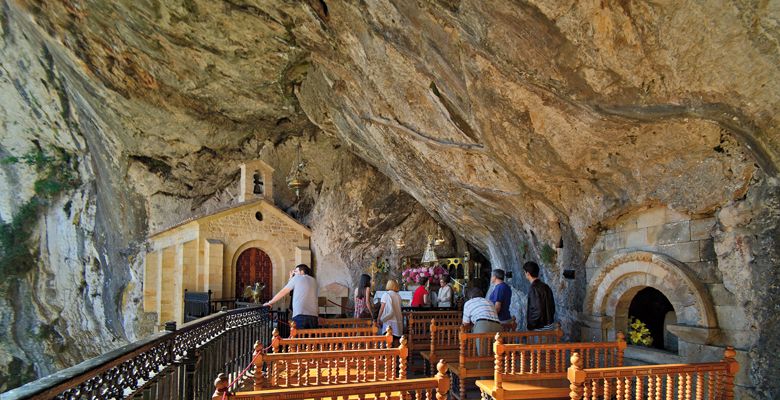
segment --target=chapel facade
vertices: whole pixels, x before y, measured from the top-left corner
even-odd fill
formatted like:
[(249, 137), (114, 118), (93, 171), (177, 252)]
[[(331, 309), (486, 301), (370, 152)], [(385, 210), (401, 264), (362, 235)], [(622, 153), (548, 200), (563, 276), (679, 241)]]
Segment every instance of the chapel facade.
[(143, 311), (157, 314), (156, 322), (159, 329), (168, 321), (184, 322), (184, 291), (197, 292), (212, 292), (212, 299), (225, 299), (241, 297), (244, 288), (259, 283), (265, 285), (261, 299), (267, 299), (283, 287), (291, 270), (300, 263), (311, 265), (310, 230), (274, 205), (273, 196), (273, 169), (262, 161), (256, 160), (241, 165), (240, 189), (237, 203), (207, 215), (192, 218), (149, 237), (145, 262)]

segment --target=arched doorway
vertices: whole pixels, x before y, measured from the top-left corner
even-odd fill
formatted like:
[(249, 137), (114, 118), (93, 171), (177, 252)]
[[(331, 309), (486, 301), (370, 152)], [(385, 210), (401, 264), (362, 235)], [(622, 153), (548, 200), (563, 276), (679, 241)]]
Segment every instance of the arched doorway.
[(262, 301), (266, 301), (270, 299), (273, 284), (272, 275), (273, 266), (270, 257), (265, 252), (258, 248), (253, 247), (245, 250), (240, 254), (236, 263), (236, 298), (242, 298), (245, 286), (252, 286), (257, 282), (265, 284), (262, 294)]
[[(652, 287), (645, 287), (637, 292), (631, 300), (627, 310), (621, 310), (619, 306), (616, 314), (622, 314), (626, 312), (629, 318), (633, 317), (643, 322), (649, 330), (653, 341), (651, 347), (662, 350), (677, 352), (677, 344), (676, 337), (667, 331), (666, 327), (671, 323), (676, 323), (676, 315), (673, 306), (664, 294), (658, 290)], [(616, 315), (616, 319), (625, 317), (622, 315)]]

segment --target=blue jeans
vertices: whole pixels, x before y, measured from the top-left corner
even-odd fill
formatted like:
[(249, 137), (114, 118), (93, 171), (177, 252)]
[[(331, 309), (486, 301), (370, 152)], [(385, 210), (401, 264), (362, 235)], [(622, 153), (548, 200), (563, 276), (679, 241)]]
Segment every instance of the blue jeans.
[(299, 314), (292, 318), (292, 321), (296, 323), (297, 329), (313, 329), (318, 328), (318, 317), (316, 316), (305, 315)]

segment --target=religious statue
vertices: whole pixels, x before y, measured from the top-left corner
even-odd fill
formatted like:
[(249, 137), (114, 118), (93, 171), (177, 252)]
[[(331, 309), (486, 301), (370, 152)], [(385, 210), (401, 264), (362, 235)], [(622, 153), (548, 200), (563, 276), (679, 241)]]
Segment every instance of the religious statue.
[(244, 298), (251, 299), (251, 303), (261, 303), (262, 292), (265, 287), (265, 284), (260, 282), (256, 282), (254, 286), (246, 286), (243, 295)]

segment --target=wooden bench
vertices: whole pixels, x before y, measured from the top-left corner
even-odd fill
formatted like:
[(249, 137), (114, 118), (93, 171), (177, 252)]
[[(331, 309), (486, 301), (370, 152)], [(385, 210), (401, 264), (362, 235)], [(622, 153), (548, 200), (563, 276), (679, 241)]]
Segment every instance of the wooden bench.
[(571, 356), (575, 353), (579, 353), (585, 365), (594, 368), (622, 367), (623, 363), (623, 353), (626, 347), (624, 336), (620, 331), (616, 342), (537, 344), (504, 344), (502, 334), (497, 334), (494, 344), (494, 372), (493, 380), (477, 380), (476, 384), (484, 397), (491, 397), (496, 400), (535, 399), (567, 399), (569, 395), (569, 385), (567, 372)]
[(431, 321), (435, 320), (438, 326), (460, 326), (462, 323), (462, 311), (410, 311), (404, 313), (406, 323), (405, 328), (405, 334), (409, 344), (409, 348), (412, 353), (412, 357), (420, 351), (429, 351), (431, 335), (430, 331)]
[[(357, 350), (388, 348), (392, 346), (393, 337), (391, 329), (384, 335), (363, 336), (312, 338), (282, 338), (279, 334), (278, 330), (274, 328), (271, 346), (274, 353), (307, 352), (322, 351)], [(255, 345), (255, 352), (260, 350), (264, 347), (258, 341)]]
[(212, 400), (232, 399), (239, 400), (273, 400), (334, 399), (384, 399), (389, 400), (424, 399), (433, 400), (435, 392), (435, 400), (447, 400), (450, 384), (450, 380), (446, 373), (447, 369), (446, 363), (442, 361), (437, 367), (438, 372), (435, 377), (416, 379), (401, 379), (392, 381), (330, 385), (326, 386), (277, 389), (231, 393), (228, 390), (229, 381), (227, 375), (223, 373), (219, 375), (215, 381), (216, 390), (212, 396)]
[(325, 328), (303, 329), (297, 329), (295, 322), (290, 322), (290, 338), (307, 338), (330, 337), (366, 336), (371, 336), (376, 335), (377, 329), (373, 324), (369, 326), (361, 326), (350, 328)]
[(733, 385), (734, 378), (739, 369), (739, 364), (735, 359), (736, 353), (732, 347), (727, 347), (724, 353), (724, 359), (719, 362), (687, 364), (668, 364), (627, 367), (597, 368), (583, 368), (586, 364), (578, 352), (572, 355), (567, 375), (570, 386), (569, 398), (576, 400), (610, 399), (614, 396), (620, 400), (644, 399), (687, 400), (694, 399), (734, 399)]
[[(421, 356), (427, 361), (441, 359), (448, 361), (449, 369), (452, 375), (452, 381), (453, 385), (452, 396), (456, 398), (465, 399), (465, 389), (466, 379), (491, 376), (494, 372), (494, 364), (493, 341), (496, 333), (468, 333), (463, 325), (459, 327), (449, 326), (437, 326), (432, 321), (431, 332), (431, 345), (429, 351), (421, 352)], [(547, 331), (528, 331), (520, 332), (514, 331), (501, 333), (502, 340), (508, 344), (546, 344), (559, 343), (563, 335), (562, 331), (559, 326), (555, 330)], [(480, 343), (481, 354), (477, 352), (477, 343)], [(459, 390), (455, 390), (456, 386)]]
[(370, 319), (346, 318), (319, 318), (318, 322), (319, 328), (324, 328), (328, 329), (333, 328), (345, 328), (368, 327), (376, 327), (374, 320)]
[(276, 353), (265, 354), (261, 349), (256, 349), (254, 357), (254, 390), (274, 388), (313, 386), (394, 380), (406, 378), (408, 351), (406, 339), (402, 337), (400, 346), (396, 348), (357, 350), (341, 350), (335, 351)]

